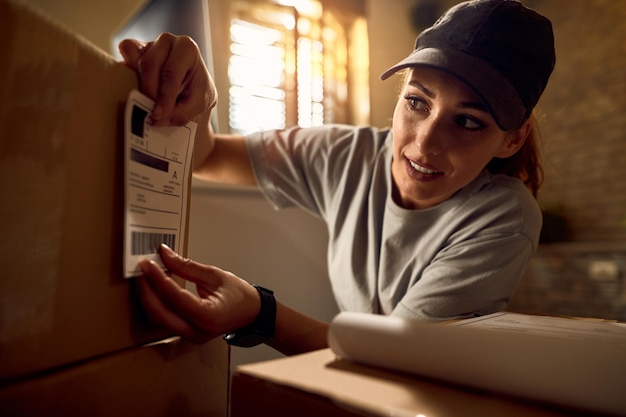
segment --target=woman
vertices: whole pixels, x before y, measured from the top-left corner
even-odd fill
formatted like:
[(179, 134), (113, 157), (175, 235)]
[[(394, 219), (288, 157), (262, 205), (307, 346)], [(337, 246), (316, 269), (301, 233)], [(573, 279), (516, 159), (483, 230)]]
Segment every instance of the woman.
[[(153, 118), (154, 125), (181, 124), (194, 117), (200, 126), (194, 154), (195, 173), (211, 180), (260, 186), (274, 207), (298, 205), (321, 217), (329, 227), (329, 270), (334, 294), (341, 309), (430, 320), (471, 317), (504, 309), (536, 247), (541, 226), (541, 215), (534, 198), (542, 178), (536, 148), (532, 111), (544, 89), (555, 63), (551, 22), (514, 0), (480, 0), (458, 4), (418, 37), (413, 53), (383, 74), (383, 80), (403, 69), (406, 78), (395, 110), (392, 131), (338, 125), (267, 132), (241, 137), (213, 134), (208, 127), (209, 114), (216, 101), (216, 92), (192, 40), (165, 35), (146, 45), (128, 39), (119, 46), (128, 65), (139, 72), (143, 91), (156, 100)], [(276, 301), (271, 292), (213, 266), (202, 265), (180, 257), (164, 246), (159, 254), (170, 271), (196, 284), (199, 297), (177, 286), (154, 262), (141, 263), (145, 276), (138, 280), (142, 301), (153, 319), (181, 336), (201, 342), (225, 333), (227, 342), (240, 347), (266, 343), (287, 355), (325, 347), (327, 326)]]

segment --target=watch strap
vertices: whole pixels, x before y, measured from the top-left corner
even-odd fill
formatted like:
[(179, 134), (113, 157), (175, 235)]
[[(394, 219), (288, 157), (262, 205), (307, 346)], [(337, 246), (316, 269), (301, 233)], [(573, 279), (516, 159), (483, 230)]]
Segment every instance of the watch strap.
[(241, 347), (252, 347), (270, 340), (274, 337), (275, 332), (276, 314), (276, 300), (272, 291), (259, 285), (252, 285), (259, 292), (261, 304), (260, 311), (257, 317), (253, 323), (234, 332), (225, 334), (223, 339), (230, 345)]

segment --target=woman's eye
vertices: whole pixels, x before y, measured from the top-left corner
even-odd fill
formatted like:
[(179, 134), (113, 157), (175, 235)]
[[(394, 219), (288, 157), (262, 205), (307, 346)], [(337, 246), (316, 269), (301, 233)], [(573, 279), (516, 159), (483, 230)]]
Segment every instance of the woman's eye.
[(411, 96), (406, 96), (405, 98), (407, 101), (409, 105), (413, 110), (422, 111), (428, 111), (428, 108), (425, 102), (417, 97)]
[(485, 127), (485, 124), (483, 123), (479, 120), (473, 117), (467, 116), (458, 116), (456, 120), (456, 123), (463, 128), (469, 130), (477, 130), (481, 129)]

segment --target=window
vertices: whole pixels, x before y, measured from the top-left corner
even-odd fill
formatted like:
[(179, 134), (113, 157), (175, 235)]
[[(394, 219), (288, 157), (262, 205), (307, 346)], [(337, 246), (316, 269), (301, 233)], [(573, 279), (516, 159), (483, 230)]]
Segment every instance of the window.
[[(369, 121), (369, 105), (367, 43), (367, 27), (358, 7), (351, 10), (326, 10), (318, 0), (260, 1), (247, 0), (234, 2), (231, 6), (230, 37), (230, 57), (228, 65), (229, 89), (229, 123), (231, 132), (243, 134), (265, 129), (282, 128), (298, 125), (303, 127), (316, 126), (326, 123), (356, 123)], [(348, 58), (351, 54), (359, 57), (351, 62)]]

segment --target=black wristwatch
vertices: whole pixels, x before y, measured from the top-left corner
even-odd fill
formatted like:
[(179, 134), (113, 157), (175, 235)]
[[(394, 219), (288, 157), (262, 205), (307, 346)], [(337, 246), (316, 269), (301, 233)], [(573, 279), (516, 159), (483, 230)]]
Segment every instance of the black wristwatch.
[(229, 345), (241, 347), (252, 347), (269, 341), (274, 338), (276, 317), (276, 302), (272, 291), (261, 286), (257, 285), (253, 285), (258, 292), (261, 298), (261, 307), (260, 312), (255, 321), (249, 325), (232, 333), (225, 334), (223, 338)]

